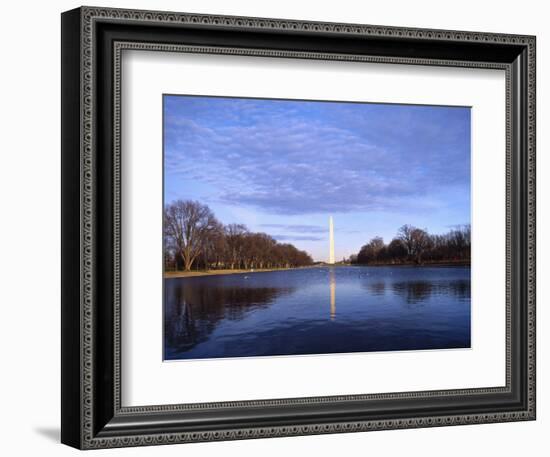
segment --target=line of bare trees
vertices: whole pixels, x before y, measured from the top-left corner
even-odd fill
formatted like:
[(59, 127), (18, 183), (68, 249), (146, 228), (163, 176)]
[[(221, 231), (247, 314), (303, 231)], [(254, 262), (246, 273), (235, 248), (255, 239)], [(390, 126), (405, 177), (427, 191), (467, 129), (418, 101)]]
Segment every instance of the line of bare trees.
[(402, 226), (389, 244), (385, 244), (381, 237), (375, 237), (362, 247), (357, 255), (353, 255), (350, 259), (351, 263), (364, 264), (390, 264), (411, 263), (420, 264), (426, 262), (454, 262), (469, 263), (471, 254), (471, 229), (469, 224), (454, 228), (445, 234), (437, 235), (430, 234), (425, 230), (409, 225)]
[(215, 216), (209, 207), (196, 201), (179, 200), (165, 206), (164, 215), (164, 256), (165, 270), (218, 269), (244, 269), (287, 268), (310, 265), (313, 261), (310, 255), (290, 244), (279, 243), (266, 233), (250, 232), (244, 224), (222, 224)]

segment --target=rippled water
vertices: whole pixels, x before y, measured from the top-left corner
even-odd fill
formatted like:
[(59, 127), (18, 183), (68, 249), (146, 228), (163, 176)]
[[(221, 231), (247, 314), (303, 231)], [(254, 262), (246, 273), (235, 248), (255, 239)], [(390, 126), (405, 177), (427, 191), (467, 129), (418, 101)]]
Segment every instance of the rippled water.
[(164, 354), (166, 360), (229, 357), (287, 355), (403, 350), (470, 348), (470, 267), (320, 267), (286, 271), (165, 279), (165, 329)]

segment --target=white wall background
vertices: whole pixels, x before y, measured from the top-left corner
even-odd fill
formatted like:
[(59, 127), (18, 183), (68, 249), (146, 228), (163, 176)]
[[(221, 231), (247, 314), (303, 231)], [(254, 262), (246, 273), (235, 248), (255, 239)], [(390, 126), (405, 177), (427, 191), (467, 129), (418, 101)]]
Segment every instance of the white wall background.
[[(44, 455), (69, 455), (77, 452), (59, 444), (60, 252), (60, 12), (79, 6), (77, 1), (11, 2), (2, 6), (0, 92), (0, 285), (0, 352), (0, 422), (2, 455), (18, 455), (37, 453)], [(536, 422), (497, 424), (383, 432), (256, 440), (101, 451), (101, 455), (176, 455), (184, 452), (189, 456), (298, 455), (304, 453), (315, 455), (382, 455), (464, 456), (488, 453), (503, 456), (521, 455), (526, 451), (532, 455), (545, 455), (542, 445), (548, 445), (547, 432), (550, 426), (550, 408), (548, 356), (550, 314), (546, 308), (550, 298), (550, 244), (545, 234), (550, 233), (550, 206), (546, 196), (550, 194), (550, 160), (545, 151), (549, 148), (550, 96), (546, 82), (550, 79), (550, 36), (544, 2), (533, 0), (484, 2), (468, 0), (450, 3), (429, 0), (375, 2), (282, 0), (266, 2), (247, 0), (197, 0), (175, 1), (130, 0), (98, 1), (98, 5), (106, 6), (358, 23), (499, 32), (537, 35), (538, 39), (538, 350), (538, 418)]]

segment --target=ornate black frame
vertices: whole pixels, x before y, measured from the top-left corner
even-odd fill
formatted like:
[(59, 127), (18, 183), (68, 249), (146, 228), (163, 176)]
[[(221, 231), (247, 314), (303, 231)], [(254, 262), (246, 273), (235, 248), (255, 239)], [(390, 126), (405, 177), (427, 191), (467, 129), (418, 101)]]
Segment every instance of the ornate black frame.
[[(62, 13), (62, 443), (82, 449), (405, 428), (535, 419), (535, 37), (525, 36), (252, 18), (217, 16), (84, 7)], [(433, 391), (160, 406), (124, 407), (120, 404), (120, 109), (120, 56), (123, 49), (139, 49), (342, 60), (505, 69), (507, 85), (507, 249), (507, 332), (507, 386), (447, 391)]]

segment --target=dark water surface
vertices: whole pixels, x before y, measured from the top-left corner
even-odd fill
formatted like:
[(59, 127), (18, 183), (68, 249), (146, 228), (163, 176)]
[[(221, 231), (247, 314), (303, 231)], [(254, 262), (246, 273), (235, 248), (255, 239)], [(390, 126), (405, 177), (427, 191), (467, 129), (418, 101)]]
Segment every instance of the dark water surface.
[(318, 267), (295, 270), (213, 276), (165, 279), (164, 352), (166, 360), (229, 357), (286, 355), (455, 348), (470, 348), (470, 267)]

